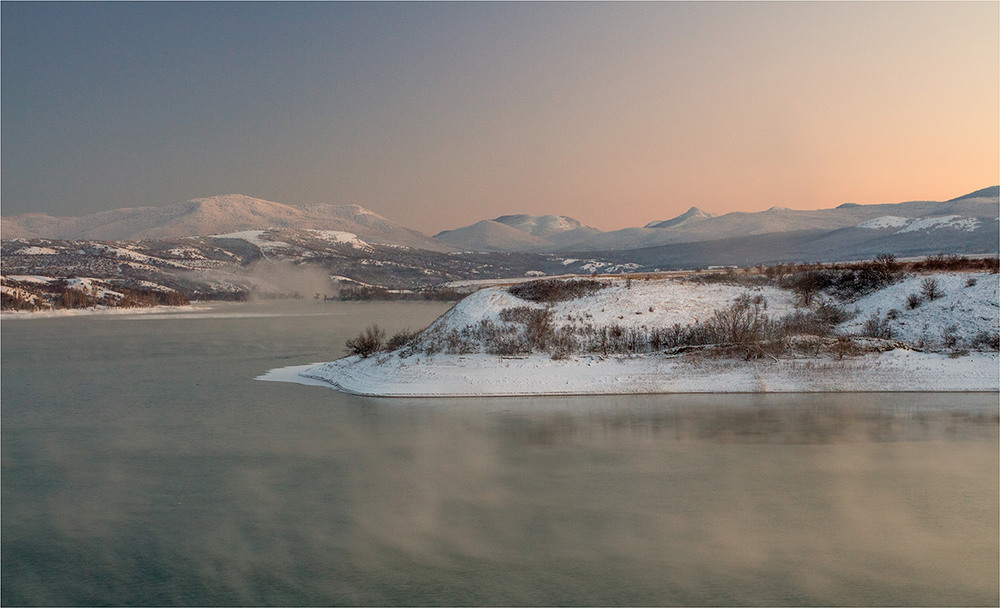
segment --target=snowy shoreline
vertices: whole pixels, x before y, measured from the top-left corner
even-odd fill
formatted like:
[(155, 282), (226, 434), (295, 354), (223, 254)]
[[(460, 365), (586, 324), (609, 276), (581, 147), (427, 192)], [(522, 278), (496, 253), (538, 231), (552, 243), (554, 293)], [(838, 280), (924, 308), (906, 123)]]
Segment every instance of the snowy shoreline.
[(363, 359), (354, 356), (322, 364), (273, 370), (258, 379), (326, 386), (346, 393), (376, 397), (466, 397), (604, 395), (690, 393), (923, 392), (1000, 392), (1000, 357), (995, 353), (978, 353), (956, 358), (940, 354), (898, 350), (840, 360), (827, 358), (763, 360), (751, 361), (680, 358), (671, 359), (653, 355), (602, 358), (586, 356), (557, 361), (539, 354), (520, 358), (500, 358), (490, 355), (436, 355), (409, 362), (393, 356)]
[[(986, 273), (939, 273), (934, 275), (939, 294), (918, 306), (906, 306), (907, 299), (923, 283), (925, 276), (908, 276), (849, 303), (854, 315), (835, 328), (833, 337), (792, 336), (783, 352), (748, 351), (744, 357), (716, 350), (656, 348), (650, 340), (660, 328), (696, 328), (717, 313), (753, 300), (777, 318), (803, 312), (790, 291), (775, 287), (696, 283), (672, 279), (647, 281), (611, 280), (595, 291), (548, 304), (527, 301), (503, 287), (489, 287), (472, 294), (448, 311), (404, 348), (346, 357), (335, 361), (270, 372), (259, 379), (323, 384), (343, 392), (378, 397), (601, 395), (681, 393), (931, 392), (1000, 392), (1000, 354), (994, 349), (976, 347), (983, 335), (995, 335), (998, 324), (998, 275)], [(550, 341), (561, 337), (572, 346), (566, 351), (550, 346), (545, 350), (524, 346), (532, 313), (545, 321)], [(635, 337), (633, 352), (613, 351), (611, 337)], [(864, 337), (873, 317), (894, 340)], [(510, 343), (523, 351), (515, 354), (501, 351)]]
[(164, 315), (183, 313), (189, 313), (199, 310), (198, 301), (190, 304), (178, 306), (164, 305), (128, 308), (112, 307), (105, 307), (78, 309), (65, 309), (26, 311), (5, 311), (0, 314), (0, 321), (42, 319), (69, 317), (102, 316)]

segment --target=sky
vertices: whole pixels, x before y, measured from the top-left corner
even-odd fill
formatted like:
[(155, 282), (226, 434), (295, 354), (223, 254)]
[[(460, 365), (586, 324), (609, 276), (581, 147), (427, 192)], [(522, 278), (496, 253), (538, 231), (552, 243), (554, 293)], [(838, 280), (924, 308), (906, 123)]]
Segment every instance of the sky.
[(839, 204), (945, 200), (1000, 182), (1000, 2), (974, 2), (308, 3), (94, 3), (2, 2), (0, 11), (0, 212), (81, 215), (120, 207), (157, 206), (226, 193), (239, 193), (288, 204), (358, 204), (427, 234), (513, 213), (568, 215), (604, 231), (669, 219), (694, 206), (710, 212), (829, 208)]

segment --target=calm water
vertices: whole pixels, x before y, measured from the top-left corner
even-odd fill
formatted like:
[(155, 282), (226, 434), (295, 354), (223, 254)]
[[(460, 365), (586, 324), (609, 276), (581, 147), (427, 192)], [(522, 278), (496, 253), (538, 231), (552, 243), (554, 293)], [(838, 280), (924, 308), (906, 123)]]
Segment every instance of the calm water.
[(342, 343), (372, 320), (394, 329), (422, 327), (446, 308), (430, 304), (332, 304), (302, 303), (222, 305), (214, 313), (176, 317), (80, 318), (4, 321), (2, 327), (2, 604), (573, 604), (998, 605), (998, 589), (998, 408), (996, 395), (671, 396), (521, 399), (381, 400), (347, 396), (325, 388), (254, 381), (265, 370), (339, 357)]

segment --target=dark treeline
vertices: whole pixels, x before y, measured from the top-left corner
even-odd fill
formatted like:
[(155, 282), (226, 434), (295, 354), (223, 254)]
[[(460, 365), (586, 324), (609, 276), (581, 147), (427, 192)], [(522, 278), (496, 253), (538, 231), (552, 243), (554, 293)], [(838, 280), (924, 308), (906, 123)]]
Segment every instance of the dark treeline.
[(457, 301), (468, 295), (467, 292), (443, 288), (436, 288), (414, 291), (391, 290), (383, 287), (373, 286), (348, 286), (341, 287), (337, 296), (332, 298), (324, 297), (325, 300), (351, 301), (373, 300), (386, 301)]

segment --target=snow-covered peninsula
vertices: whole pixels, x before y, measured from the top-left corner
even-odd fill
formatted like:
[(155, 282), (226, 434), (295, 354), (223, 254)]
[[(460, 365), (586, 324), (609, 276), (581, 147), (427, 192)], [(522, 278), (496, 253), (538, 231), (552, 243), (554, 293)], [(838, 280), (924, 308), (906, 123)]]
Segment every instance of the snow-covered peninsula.
[[(997, 351), (1000, 305), (998, 274), (989, 271), (903, 272), (891, 259), (887, 265), (872, 264), (836, 269), (744, 271), (680, 278), (640, 277), (561, 279), (485, 288), (468, 296), (418, 335), (397, 336), (389, 348), (380, 336), (369, 334), (379, 348), (355, 340), (355, 354), (336, 361), (287, 370), (302, 380), (319, 381), (346, 392), (374, 396), (482, 396), (709, 392), (964, 391), (1000, 391), (1000, 362)], [(281, 373), (262, 379), (282, 379)]]

